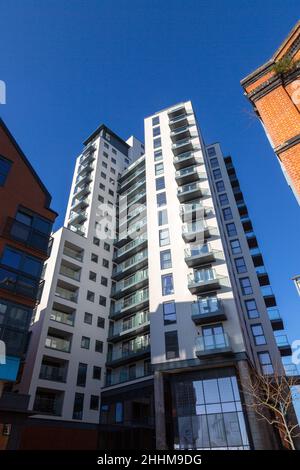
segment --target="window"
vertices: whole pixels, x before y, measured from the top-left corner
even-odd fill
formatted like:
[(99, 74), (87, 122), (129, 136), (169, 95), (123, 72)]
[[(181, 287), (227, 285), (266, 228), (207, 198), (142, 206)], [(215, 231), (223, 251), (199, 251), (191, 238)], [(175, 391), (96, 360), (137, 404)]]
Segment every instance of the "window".
[(101, 353), (103, 352), (103, 341), (96, 340), (95, 343), (95, 351)]
[(91, 261), (97, 263), (98, 263), (98, 255), (97, 255), (93, 253), (91, 255)]
[(103, 267), (108, 268), (109, 268), (109, 261), (106, 259), (104, 257), (102, 263)]
[(122, 423), (123, 421), (123, 403), (121, 402), (116, 402), (115, 407), (115, 422), (118, 423)]
[(158, 211), (158, 225), (160, 226), (164, 225), (168, 223), (168, 216), (167, 211), (165, 208), (164, 210)]
[(220, 192), (225, 191), (225, 186), (223, 181), (222, 180), (217, 182), (216, 181), (216, 186), (217, 192)]
[(154, 151), (154, 161), (157, 162), (161, 161), (163, 158), (162, 151), (161, 149), (159, 150)]
[(257, 324), (255, 325), (251, 325), (251, 328), (254, 339), (256, 345), (262, 345), (266, 344), (266, 340), (265, 338), (263, 329), (261, 324)]
[(111, 162), (114, 164), (116, 164), (116, 159), (115, 158), (111, 158)]
[(117, 153), (117, 152), (115, 148), (112, 148), (112, 153), (116, 155)]
[(102, 276), (101, 277), (101, 285), (106, 286), (108, 285), (108, 279), (106, 277)]
[(219, 199), (221, 207), (222, 206), (229, 205), (229, 201), (226, 193), (219, 195)]
[(227, 233), (229, 237), (234, 236), (238, 235), (237, 234), (236, 227), (234, 223), (228, 223), (230, 224), (226, 224)]
[(164, 166), (162, 162), (160, 163), (155, 164), (155, 175), (158, 176), (162, 174), (163, 174), (164, 170)]
[(222, 178), (222, 174), (220, 169), (215, 169), (214, 171), (213, 169), (213, 174), (214, 180), (217, 180)]
[(16, 270), (21, 271), (30, 275), (33, 277), (38, 278), (40, 277), (42, 271), (43, 263), (39, 259), (29, 255), (21, 251), (16, 250), (6, 246), (2, 254), (1, 263)]
[(234, 254), (238, 254), (242, 252), (239, 240), (237, 238), (236, 240), (232, 240), (230, 241), (231, 249), (232, 253)]
[(107, 149), (109, 149), (109, 145), (105, 142), (104, 143), (104, 147)]
[(105, 179), (106, 179), (106, 173), (102, 172), (100, 173), (102, 178)]
[(258, 311), (257, 308), (256, 301), (253, 299), (245, 301), (245, 304), (247, 312), (248, 318), (251, 319), (257, 318), (260, 316)]
[(89, 273), (89, 280), (91, 280), (95, 282), (96, 282), (97, 274), (95, 272), (91, 271)]
[(159, 117), (160, 116), (156, 116), (152, 118), (152, 126), (159, 125), (160, 122)]
[(109, 156), (107, 152), (103, 151), (103, 155), (105, 158), (109, 158), (107, 157)]
[(94, 395), (91, 395), (90, 400), (90, 409), (93, 410), (98, 410), (99, 408), (99, 397)]
[(173, 277), (172, 273), (167, 275), (163, 275), (161, 278), (162, 282), (162, 296), (174, 294)]
[(160, 193), (158, 193), (156, 197), (157, 201), (157, 207), (161, 207), (165, 205), (166, 205), (166, 193), (164, 192)]
[(261, 365), (262, 371), (265, 375), (273, 374), (274, 371), (270, 355), (268, 352), (260, 352), (259, 354), (258, 352), (259, 361)]
[(93, 302), (94, 302), (95, 298), (95, 293), (91, 291), (88, 290), (87, 293), (87, 297), (86, 297), (88, 301)]
[(216, 155), (216, 152), (214, 147), (211, 147), (207, 149), (208, 153), (208, 156), (211, 157)]
[(229, 206), (228, 208), (226, 208), (222, 210), (223, 214), (223, 217), (225, 221), (231, 220), (233, 218), (231, 209), (230, 208)]
[(159, 230), (159, 245), (162, 247), (170, 244), (169, 229), (167, 228), (165, 229)]
[(97, 319), (97, 327), (102, 328), (106, 327), (105, 326), (105, 318), (98, 316)]
[(175, 302), (173, 301), (169, 302), (167, 302), (163, 303), (163, 311), (164, 323), (165, 325), (170, 324), (176, 323), (176, 311)]
[(99, 297), (99, 304), (102, 306), (106, 306), (107, 301), (106, 297), (105, 297), (101, 295)]
[(101, 380), (101, 367), (95, 366), (93, 366), (93, 379), (97, 380)]
[(107, 168), (108, 165), (107, 164), (105, 161), (102, 161), (102, 166), (105, 168)]
[(251, 285), (250, 280), (247, 276), (246, 278), (241, 278), (240, 280), (240, 284), (242, 291), (243, 295), (249, 295), (253, 294), (252, 286)]
[(243, 257), (239, 257), (234, 260), (235, 262), (236, 269), (238, 274), (244, 273), (247, 272), (247, 268), (245, 264), (245, 261)]
[[(31, 227), (44, 234), (50, 234), (52, 226), (52, 223), (45, 219), (37, 215), (26, 209), (22, 209), (17, 212), (16, 216), (16, 220), (26, 226)], [(36, 244), (35, 245), (37, 248), (39, 243), (43, 243), (45, 240), (44, 236), (40, 241), (40, 236), (35, 232), (35, 238), (37, 237), (39, 238), (35, 240)], [(21, 230), (27, 232), (27, 236), (29, 234), (23, 226)], [(20, 233), (17, 234), (20, 235)], [(48, 244), (48, 239), (47, 242)]]
[(160, 252), (160, 261), (161, 269), (167, 269), (172, 268), (171, 251), (172, 250), (165, 250)]
[(88, 324), (92, 324), (93, 315), (91, 313), (85, 312), (84, 317), (84, 323)]
[(159, 126), (154, 128), (153, 129), (153, 137), (156, 137), (160, 135), (160, 128)]
[(93, 237), (93, 244), (97, 246), (100, 246), (100, 239), (96, 237)]
[(110, 170), (111, 173), (115, 175), (116, 173), (116, 172), (115, 168), (111, 167)]
[(100, 183), (99, 186), (100, 189), (104, 191), (105, 191), (105, 185), (102, 183)]
[(173, 359), (179, 357), (179, 351), (178, 338), (177, 331), (172, 331), (170, 332), (165, 332), (165, 343), (166, 359)]
[(158, 191), (164, 189), (165, 189), (165, 181), (164, 177), (159, 177), (158, 179), (157, 177), (155, 181), (156, 185), (156, 191)]
[(104, 242), (104, 250), (108, 251), (109, 253), (110, 249), (110, 244), (106, 242)]
[(211, 168), (215, 168), (219, 166), (218, 161), (218, 159), (217, 158), (213, 158), (210, 160), (210, 164)]
[(74, 405), (73, 410), (73, 419), (82, 420), (83, 414), (84, 395), (84, 394), (79, 393), (75, 393)]
[(114, 190), (113, 192), (110, 188), (109, 191), (108, 191), (110, 196), (114, 197)]
[(82, 335), (81, 344), (81, 348), (84, 349), (89, 349), (90, 347), (90, 338), (83, 336)]
[(153, 140), (153, 145), (154, 149), (161, 147), (161, 139), (160, 137)]
[(5, 182), (10, 170), (12, 163), (12, 162), (1, 156), (0, 157), (0, 187), (3, 186), (4, 186)]
[(87, 364), (79, 363), (77, 377), (77, 386), (80, 386), (85, 387), (86, 383), (87, 371)]

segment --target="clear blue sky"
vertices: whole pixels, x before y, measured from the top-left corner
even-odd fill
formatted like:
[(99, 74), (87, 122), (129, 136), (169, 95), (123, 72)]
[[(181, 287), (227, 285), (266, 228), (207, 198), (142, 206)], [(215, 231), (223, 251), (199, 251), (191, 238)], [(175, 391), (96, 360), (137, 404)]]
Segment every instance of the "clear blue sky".
[(300, 230), (300, 209), (287, 185), (261, 126), (253, 114), (239, 84), (242, 78), (269, 58), (297, 21), (299, 13), (299, 0), (251, 0), (67, 0), (0, 0), (0, 26), (1, 36), (0, 79), (7, 83), (7, 104), (0, 107), (0, 113), (53, 196), (53, 208), (61, 213), (56, 226), (62, 224), (76, 155), (80, 152), (83, 140), (103, 121), (125, 139), (132, 134), (143, 139), (143, 118), (160, 109), (184, 100), (192, 99), (206, 143), (220, 141), (224, 152), (232, 155), (281, 312), (285, 319), (290, 340), (300, 339), (300, 299), (291, 280), (292, 276), (300, 272), (299, 234)]

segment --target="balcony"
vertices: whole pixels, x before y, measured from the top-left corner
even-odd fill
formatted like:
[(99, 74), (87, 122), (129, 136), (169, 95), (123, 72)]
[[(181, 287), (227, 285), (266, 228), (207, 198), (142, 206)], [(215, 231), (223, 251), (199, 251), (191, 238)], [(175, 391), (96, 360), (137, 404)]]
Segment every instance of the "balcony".
[(136, 273), (114, 284), (113, 284), (111, 292), (111, 297), (115, 299), (119, 299), (119, 298), (145, 286), (148, 284), (148, 271), (146, 268), (145, 270), (136, 272)]
[(34, 411), (40, 414), (47, 414), (57, 416), (61, 416), (62, 400), (62, 392), (58, 392), (56, 393), (51, 391), (43, 393), (38, 388), (37, 391), (33, 407)]
[(272, 286), (260, 286), (261, 294), (262, 294), (267, 308), (274, 307), (276, 306), (276, 299), (271, 287)]
[(143, 180), (145, 180), (145, 165), (143, 165), (142, 168), (138, 169), (128, 178), (122, 181), (122, 182), (119, 189), (120, 194), (128, 190), (131, 186), (137, 182), (136, 180), (140, 178)]
[(206, 222), (202, 220), (197, 222), (187, 223), (183, 224), (182, 229), (182, 236), (185, 242), (192, 242), (196, 241), (204, 243), (205, 239), (218, 235), (218, 230), (216, 227), (212, 227), (208, 226)]
[[(93, 161), (87, 161), (83, 163), (78, 167), (77, 178), (85, 176), (92, 172), (95, 168)], [(75, 181), (78, 182), (78, 181), (79, 180)]]
[(77, 303), (78, 297), (78, 288), (76, 287), (59, 280), (56, 288), (55, 295), (60, 298), (71, 302)]
[(80, 175), (78, 176), (77, 177), (75, 183), (76, 186), (82, 185), (83, 183), (88, 184), (92, 182), (92, 173), (91, 175), (92, 169), (88, 167), (84, 169), (84, 171), (82, 170)]
[(70, 326), (74, 326), (75, 320), (75, 312), (74, 310), (69, 313), (60, 310), (56, 310), (54, 308), (50, 314), (50, 320), (59, 323)]
[(112, 304), (110, 314), (110, 318), (117, 319), (121, 318), (124, 314), (128, 314), (137, 312), (137, 311), (145, 309), (148, 305), (149, 299), (149, 293), (148, 288), (146, 288), (128, 296), (119, 301), (114, 304)]
[(291, 362), (289, 363), (285, 363), (284, 365), (283, 363), (285, 372), (288, 377), (295, 377), (299, 378), (300, 376), (300, 372), (296, 364), (295, 364)]
[(85, 197), (86, 196), (90, 193), (92, 188), (91, 184), (87, 184), (87, 183), (80, 186), (76, 186), (74, 193), (74, 197), (75, 196), (80, 199)]
[(28, 276), (19, 272), (3, 265), (0, 265), (0, 288), (8, 291), (18, 296), (25, 297), (33, 301), (39, 301), (44, 283), (44, 281)]
[(292, 351), (287, 335), (284, 334), (282, 335), (275, 336), (276, 342), (281, 355), (282, 356), (290, 356), (292, 355)]
[(131, 206), (135, 204), (138, 205), (143, 204), (146, 200), (146, 192), (145, 188), (142, 188), (138, 193), (131, 196), (128, 199), (124, 198), (119, 204), (119, 214), (120, 220), (122, 217), (126, 217), (128, 210)]
[(211, 195), (210, 194), (209, 190), (210, 189), (201, 187), (200, 183), (198, 182), (195, 182), (179, 187), (177, 191), (177, 196), (180, 202), (183, 203), (193, 199)]
[(227, 319), (222, 302), (216, 297), (206, 297), (208, 298), (203, 298), (191, 304), (192, 310), (192, 319), (196, 325), (200, 325), (209, 323), (213, 323), (223, 321)]
[(71, 347), (71, 341), (67, 339), (52, 336), (48, 334), (47, 338), (46, 336), (45, 347), (47, 348), (66, 353), (70, 353)]
[(117, 249), (113, 256), (113, 261), (116, 262), (121, 262), (125, 259), (135, 254), (147, 246), (147, 240), (142, 238), (137, 238), (122, 246), (121, 248)]
[(80, 280), (81, 274), (81, 268), (77, 266), (67, 262), (63, 260), (60, 267), (59, 274), (69, 278), (77, 282), (81, 281)]
[(202, 201), (198, 201), (200, 202), (192, 202), (185, 204), (181, 205), (180, 209), (180, 213), (181, 219), (185, 222), (193, 221), (209, 217), (214, 215), (214, 211), (212, 207), (206, 206), (204, 205)]
[(126, 320), (114, 323), (109, 330), (108, 341), (112, 343), (127, 340), (135, 336), (149, 331), (150, 326), (149, 313), (147, 310), (143, 312), (139, 312), (135, 315), (130, 317)]
[(189, 138), (191, 138), (191, 132), (190, 127), (189, 125), (186, 125), (178, 127), (177, 128), (172, 131), (171, 131), (170, 135), (173, 143)]
[(111, 354), (108, 354), (106, 366), (111, 368), (118, 367), (126, 363), (143, 359), (148, 356), (149, 356), (150, 352), (150, 344), (139, 343), (134, 345), (131, 349), (123, 350), (125, 349), (114, 349)]
[(226, 333), (221, 334), (198, 336), (196, 339), (196, 345), (195, 352), (197, 357), (201, 359), (202, 358), (213, 357), (219, 355), (223, 356), (226, 355), (232, 355), (233, 351), (231, 345), (230, 339)]
[(41, 365), (41, 371), (40, 369), (39, 379), (44, 380), (53, 381), (57, 382), (62, 383), (66, 382), (66, 367), (62, 366), (48, 364), (44, 362)]
[(188, 266), (191, 267), (198, 266), (202, 264), (210, 263), (216, 261), (217, 257), (220, 257), (223, 253), (219, 250), (212, 249), (210, 244), (201, 244), (203, 245), (191, 246), (185, 249), (185, 260)]
[(284, 329), (284, 325), (278, 309), (274, 308), (269, 308), (271, 309), (267, 309), (269, 318), (271, 322), (272, 327), (274, 331)]
[(176, 156), (183, 153), (188, 152), (190, 152), (194, 150), (198, 150), (198, 148), (195, 144), (190, 137), (188, 138), (187, 138), (179, 140), (175, 143), (173, 143), (171, 147), (174, 155)]
[(149, 250), (145, 249), (132, 257), (114, 267), (112, 273), (112, 278), (117, 281), (139, 270), (143, 267), (147, 265), (148, 261), (148, 251)]
[(182, 113), (175, 117), (169, 119), (169, 125), (172, 130), (175, 130), (184, 126), (186, 126), (189, 124), (187, 112), (180, 112)]
[(80, 236), (85, 236), (85, 230), (83, 226), (84, 225), (73, 225), (69, 223), (68, 226), (69, 230), (70, 230)]
[(143, 366), (138, 366), (133, 369), (125, 367), (119, 370), (114, 371), (111, 375), (107, 375), (106, 380), (106, 387), (107, 387), (134, 380), (140, 379), (145, 377), (149, 377), (152, 373), (151, 369)]
[(199, 172), (197, 166), (190, 166), (176, 171), (175, 176), (176, 181), (178, 185), (186, 184), (192, 182), (196, 181), (201, 180), (205, 181), (207, 178), (207, 174), (204, 172)]
[(146, 181), (144, 177), (142, 180), (138, 181), (134, 184), (125, 192), (121, 194), (119, 200), (120, 206), (125, 203), (126, 199), (129, 199), (131, 195), (132, 196), (140, 189), (146, 184)]
[(204, 269), (196, 271), (192, 274), (188, 275), (188, 287), (192, 294), (196, 294), (206, 292), (217, 290), (222, 288), (226, 282), (227, 278), (223, 276), (219, 276), (214, 269), (210, 268), (211, 269)]
[(84, 209), (88, 207), (91, 201), (90, 198), (86, 197), (87, 198), (74, 198), (74, 199), (71, 206), (73, 212), (80, 212), (84, 211)]
[(50, 253), (53, 241), (53, 238), (48, 235), (37, 230), (32, 227), (20, 222), (16, 219), (8, 217), (5, 225), (3, 233), (4, 237), (11, 239), (35, 251), (48, 257)]
[(194, 152), (185, 152), (178, 155), (179, 156), (174, 156), (173, 161), (174, 167), (175, 165), (176, 170), (178, 170), (185, 167), (193, 165), (199, 165), (204, 163), (203, 158), (199, 156), (196, 156)]
[(80, 248), (70, 244), (67, 242), (66, 242), (63, 250), (63, 254), (75, 260), (82, 262), (83, 260), (83, 256), (84, 250)]
[(69, 217), (69, 223), (73, 225), (81, 224), (82, 222), (86, 221), (88, 217), (88, 213), (83, 211), (78, 212), (72, 211), (71, 210)]

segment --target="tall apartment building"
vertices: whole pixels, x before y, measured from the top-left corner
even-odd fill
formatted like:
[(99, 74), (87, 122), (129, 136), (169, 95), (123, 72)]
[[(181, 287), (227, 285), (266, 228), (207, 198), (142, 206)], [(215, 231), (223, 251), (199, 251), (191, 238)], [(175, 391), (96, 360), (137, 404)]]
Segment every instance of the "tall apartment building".
[(275, 53), (272, 58), (241, 81), (245, 93), (262, 123), (272, 146), (277, 156), (283, 172), (299, 203), (300, 203), (300, 20)]
[(57, 214), (50, 209), (51, 197), (3, 121), (0, 119), (0, 350), (0, 450), (6, 447), (12, 424), (15, 433), (18, 429), (18, 425), (23, 423), (27, 416), (29, 395), (12, 393), (12, 387), (18, 379), (28, 341), (30, 321), (34, 310), (38, 302), (43, 284), (41, 278), (44, 261), (48, 258), (51, 246), (51, 237), (52, 225)]
[[(252, 366), (263, 373), (284, 372), (281, 356), (289, 357), (291, 350), (286, 338), (281, 332), (283, 325), (248, 213), (230, 157), (224, 159), (218, 144), (205, 146), (190, 101), (161, 111), (145, 119), (145, 146), (132, 136), (126, 143), (103, 125), (85, 142), (84, 150), (77, 160), (64, 227), (54, 234), (53, 250), (45, 272), (45, 289), (32, 326), (32, 336), (26, 365), (19, 390), (31, 394), (30, 406), (37, 414), (30, 421), (20, 441), (20, 448), (36, 447), (122, 449), (250, 449), (277, 448), (281, 445), (274, 430), (265, 426), (245, 404), (252, 400), (244, 391)], [(293, 373), (291, 365), (287, 364), (288, 373)]]

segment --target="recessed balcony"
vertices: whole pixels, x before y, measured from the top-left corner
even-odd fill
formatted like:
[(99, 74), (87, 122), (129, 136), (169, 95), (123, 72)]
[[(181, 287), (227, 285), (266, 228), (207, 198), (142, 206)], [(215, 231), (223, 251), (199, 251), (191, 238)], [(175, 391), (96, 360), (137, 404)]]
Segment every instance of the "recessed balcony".
[(67, 366), (68, 362), (59, 359), (48, 357), (44, 357), (42, 361), (39, 377), (39, 379), (44, 380), (62, 383), (66, 381), (67, 370)]
[(269, 308), (271, 309), (267, 309), (269, 318), (271, 322), (272, 327), (274, 331), (280, 330), (284, 329), (284, 325), (278, 309), (274, 308)]
[(185, 261), (189, 267), (200, 266), (198, 265), (210, 263), (216, 261), (217, 258), (221, 256), (222, 252), (218, 250), (213, 249), (210, 244), (205, 243), (200, 245), (191, 246), (185, 249)]
[(25, 297), (33, 301), (39, 301), (44, 281), (40, 281), (40, 279), (37, 279), (5, 266), (1, 264), (0, 267), (0, 289), (2, 289), (10, 292), (17, 296)]
[(203, 242), (208, 238), (218, 235), (218, 229), (215, 227), (211, 227), (207, 225), (206, 221), (200, 220), (200, 221), (188, 223), (183, 224), (182, 229), (182, 236), (185, 242), (194, 242), (194, 241)]
[(51, 249), (53, 241), (53, 237), (48, 234), (43, 233), (28, 225), (20, 222), (16, 219), (8, 217), (4, 228), (3, 235), (7, 238), (11, 239), (44, 255), (49, 256)]
[(186, 152), (178, 155), (179, 156), (174, 156), (173, 161), (174, 167), (175, 165), (176, 170), (178, 170), (185, 167), (193, 165), (199, 165), (204, 163), (203, 159), (202, 157), (198, 155), (198, 156), (193, 152)]
[(75, 196), (80, 199), (83, 198), (91, 192), (91, 185), (87, 183), (84, 184), (80, 186), (76, 186), (74, 193), (74, 197)]
[(220, 334), (216, 334), (200, 336), (196, 338), (195, 352), (197, 357), (201, 359), (202, 358), (212, 357), (220, 355), (222, 356), (227, 355), (232, 355), (233, 352), (229, 336), (225, 333)]
[(137, 289), (144, 287), (148, 284), (148, 271), (146, 268), (145, 270), (136, 272), (136, 273), (114, 284), (113, 284), (111, 292), (111, 297), (115, 299), (119, 299), (123, 296), (133, 292)]
[(210, 195), (209, 189), (201, 187), (200, 183), (198, 182), (194, 182), (179, 187), (177, 190), (177, 196), (180, 202), (183, 203), (193, 199), (202, 197)]
[(80, 198), (82, 199), (76, 198), (75, 197), (73, 201), (71, 207), (73, 212), (79, 212), (83, 211), (86, 207), (88, 207), (91, 201), (90, 202), (90, 198), (86, 197), (87, 198)]
[(204, 182), (207, 178), (207, 174), (204, 172), (199, 172), (197, 166), (190, 166), (176, 171), (175, 176), (176, 181), (178, 185), (186, 184), (195, 181), (203, 180)]
[(193, 274), (188, 275), (188, 287), (192, 294), (196, 294), (218, 290), (222, 288), (225, 283), (226, 285), (227, 278), (223, 276), (218, 275), (214, 269), (210, 268), (208, 269), (196, 270)]
[(144, 344), (140, 343), (142, 344), (137, 344), (133, 347), (129, 349), (122, 349), (118, 348), (112, 350), (111, 354), (108, 354), (106, 366), (112, 368), (118, 367), (129, 362), (137, 361), (145, 358), (149, 356), (150, 352), (150, 344)]
[(145, 309), (148, 305), (149, 299), (149, 293), (148, 288), (141, 290), (134, 293), (111, 305), (110, 318), (115, 319), (120, 319), (123, 315), (137, 312), (137, 311)]
[(209, 323), (213, 323), (223, 321), (227, 319), (222, 302), (216, 297), (206, 297), (208, 298), (203, 298), (191, 304), (192, 310), (192, 319), (196, 325), (200, 325)]
[(54, 332), (56, 331), (51, 332), (49, 331), (45, 341), (45, 347), (51, 349), (61, 352), (68, 353), (70, 353), (71, 349), (71, 335), (67, 336), (59, 336)]
[(173, 131), (177, 129), (188, 125), (189, 123), (188, 115), (185, 112), (173, 118), (169, 119), (169, 125), (171, 130)]
[(179, 140), (175, 143), (173, 143), (171, 147), (174, 155), (176, 156), (180, 154), (185, 152), (189, 152), (194, 150), (197, 149), (197, 148), (190, 137), (188, 138), (186, 138)]
[(71, 302), (77, 303), (78, 298), (78, 294), (79, 288), (73, 285), (72, 285), (60, 280), (59, 279), (56, 287), (55, 294), (55, 295), (60, 298)]
[(281, 355), (282, 356), (290, 356), (292, 355), (292, 351), (291, 346), (288, 339), (287, 335), (284, 334), (282, 335), (275, 336), (276, 342)]
[(75, 183), (77, 187), (77, 185), (81, 185), (84, 183), (90, 183), (92, 180), (92, 174), (91, 176), (92, 169), (88, 167), (84, 169), (86, 170), (84, 172), (83, 170), (79, 176), (78, 175)]
[(191, 138), (191, 132), (190, 127), (189, 125), (186, 125), (178, 127), (177, 128), (172, 131), (171, 131), (170, 135), (173, 143), (175, 143), (179, 141), (187, 138)]
[(80, 224), (87, 220), (88, 216), (88, 213), (83, 211), (77, 212), (71, 211), (70, 214), (69, 219), (69, 223), (73, 224), (74, 225)]
[(38, 388), (37, 390), (33, 407), (34, 411), (40, 414), (44, 414), (56, 416), (60, 416), (62, 409), (64, 392)]
[(75, 315), (76, 311), (64, 305), (56, 303), (54, 303), (53, 308), (50, 314), (50, 320), (57, 323), (73, 327), (75, 322)]

